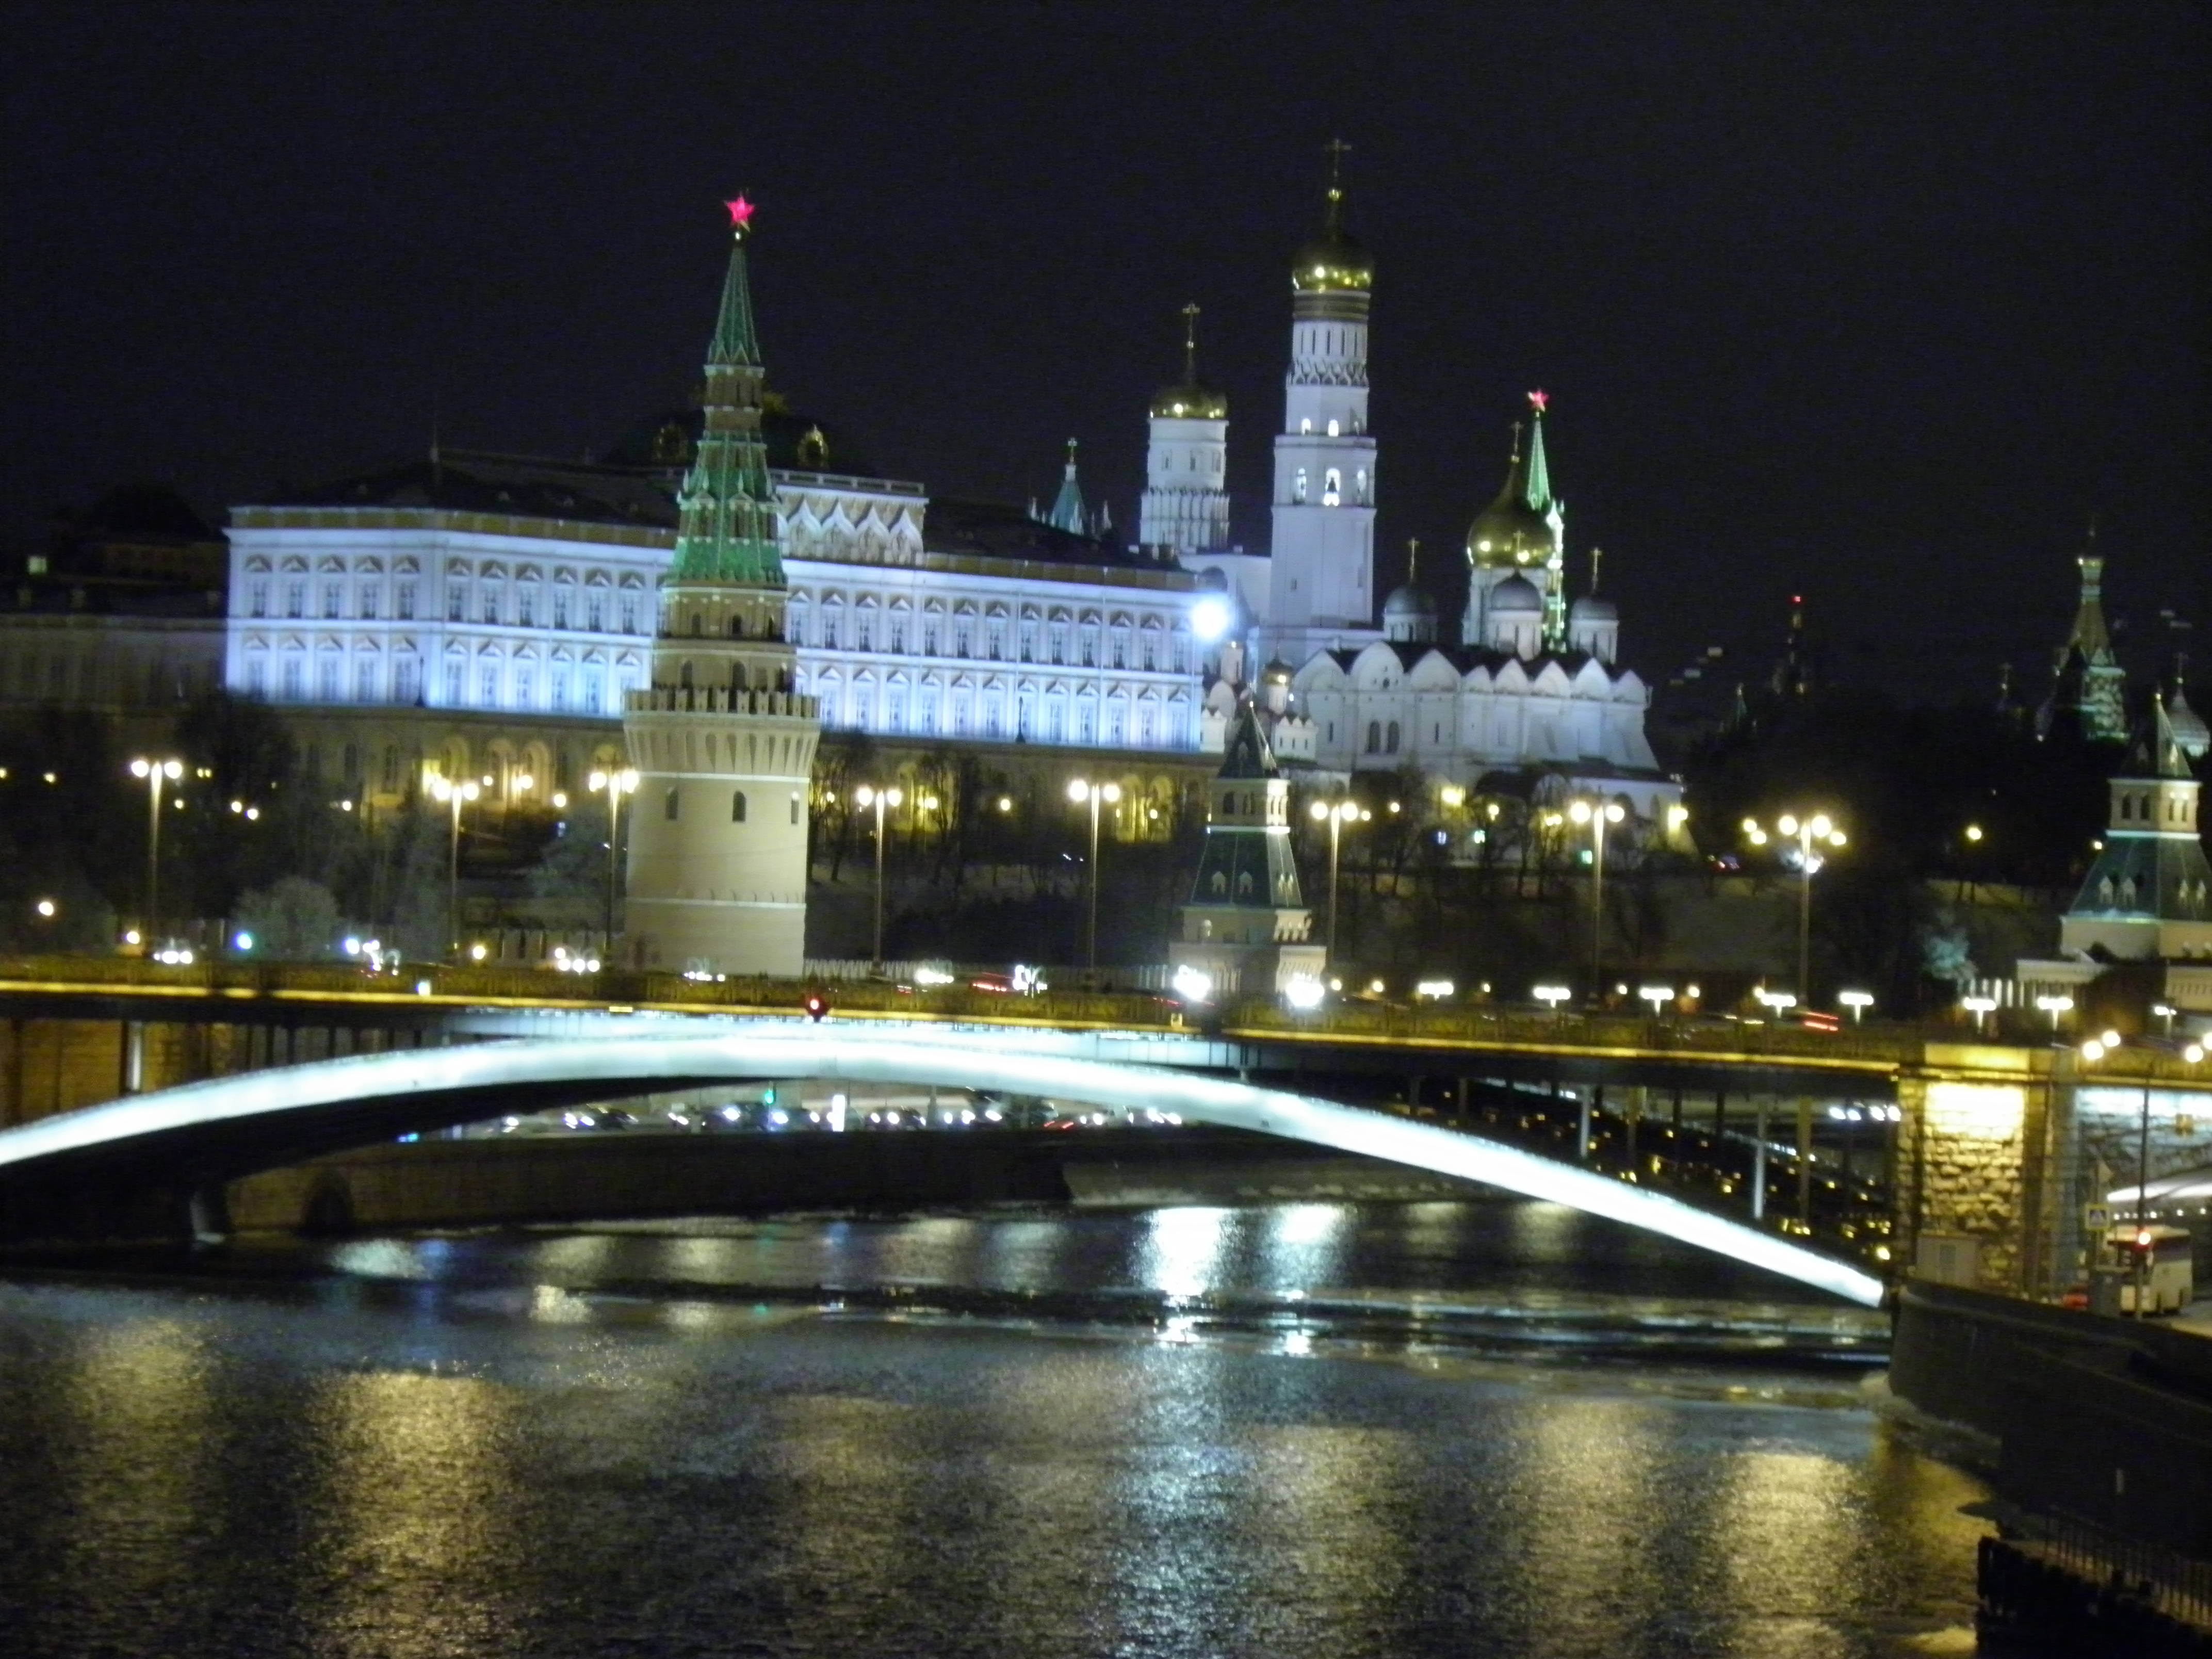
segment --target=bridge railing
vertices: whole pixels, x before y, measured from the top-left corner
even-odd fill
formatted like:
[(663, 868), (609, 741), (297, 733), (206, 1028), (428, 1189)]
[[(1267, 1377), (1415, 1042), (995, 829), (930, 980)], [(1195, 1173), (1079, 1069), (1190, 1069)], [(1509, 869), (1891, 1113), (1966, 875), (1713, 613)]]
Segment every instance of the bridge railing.
[[(1923, 1063), (1932, 1045), (1975, 1045), (1974, 1036), (1953, 1026), (1872, 1022), (1830, 1032), (1720, 1017), (1562, 1010), (1553, 1012), (1487, 1005), (1398, 1005), (1348, 1000), (1304, 1012), (1264, 999), (1188, 1011), (1174, 1000), (1140, 991), (1057, 988), (1033, 997), (984, 990), (968, 983), (927, 988), (887, 979), (787, 980), (754, 977), (697, 978), (673, 973), (606, 968), (588, 975), (513, 964), (410, 964), (380, 973), (344, 963), (275, 963), (225, 959), (178, 966), (128, 957), (79, 956), (0, 959), (0, 994), (115, 994), (293, 1001), (428, 999), (434, 1004), (499, 1005), (583, 1012), (633, 1009), (683, 1012), (795, 1013), (809, 990), (820, 989), (840, 1014), (1164, 1032), (1199, 1029), (1237, 1041), (1364, 1041), (1447, 1047), (1717, 1059), (1879, 1070)], [(2206, 1086), (2205, 1068), (2187, 1066), (2179, 1056), (2131, 1044), (2098, 1066), (2097, 1081), (2118, 1085)]]

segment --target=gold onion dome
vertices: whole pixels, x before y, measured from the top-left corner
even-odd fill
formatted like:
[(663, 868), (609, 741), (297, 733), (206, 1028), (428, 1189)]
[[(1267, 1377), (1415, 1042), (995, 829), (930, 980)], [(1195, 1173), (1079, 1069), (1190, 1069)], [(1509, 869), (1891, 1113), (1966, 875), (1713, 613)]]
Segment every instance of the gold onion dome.
[[(1523, 453), (1517, 424), (1507, 477), (1497, 497), (1475, 517), (1468, 532), (1466, 547), (1470, 563), (1478, 568), (1509, 568), (1547, 562), (1554, 549), (1553, 529), (1546, 508), (1549, 505), (1547, 481), (1543, 488), (1544, 503), (1536, 502), (1529, 460)], [(1531, 433), (1530, 454), (1540, 453), (1540, 427)]]
[(1152, 398), (1150, 412), (1152, 418), (1224, 420), (1229, 416), (1225, 394), (1194, 382), (1159, 388)]
[(1374, 273), (1373, 258), (1367, 250), (1335, 224), (1335, 204), (1332, 202), (1331, 224), (1322, 234), (1300, 248), (1293, 258), (1292, 286), (1296, 293), (1365, 292), (1371, 289)]

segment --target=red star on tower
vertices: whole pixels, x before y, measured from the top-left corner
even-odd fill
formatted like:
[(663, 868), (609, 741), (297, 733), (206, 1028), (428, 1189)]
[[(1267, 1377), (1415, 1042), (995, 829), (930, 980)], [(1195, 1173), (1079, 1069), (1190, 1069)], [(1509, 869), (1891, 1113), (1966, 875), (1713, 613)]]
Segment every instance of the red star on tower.
[(1549, 399), (1549, 393), (1540, 389), (1527, 392), (1528, 399), (1535, 413), (1540, 416), (1547, 411)]
[(738, 198), (725, 203), (730, 214), (732, 230), (742, 233), (749, 229), (750, 220), (756, 210), (756, 206), (741, 195)]

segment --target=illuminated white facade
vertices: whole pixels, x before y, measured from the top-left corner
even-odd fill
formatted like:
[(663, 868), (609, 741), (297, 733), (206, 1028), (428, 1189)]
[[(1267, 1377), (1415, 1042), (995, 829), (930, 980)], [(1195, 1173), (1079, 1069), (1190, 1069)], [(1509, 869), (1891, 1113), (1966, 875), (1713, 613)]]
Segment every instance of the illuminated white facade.
[[(623, 693), (647, 684), (657, 587), (674, 546), (668, 490), (656, 480), (617, 471), (459, 455), (341, 484), (301, 504), (234, 508), (223, 679), (233, 690), (283, 705), (404, 707), (618, 720)], [(1030, 522), (1014, 511), (946, 503), (943, 538), (925, 534), (930, 504), (917, 484), (779, 470), (772, 475), (789, 587), (788, 638), (798, 649), (798, 690), (821, 700), (823, 726), (879, 734), (1189, 752), (1200, 744), (1200, 651), (1189, 626), (1197, 580), (1170, 562), (1126, 556)]]

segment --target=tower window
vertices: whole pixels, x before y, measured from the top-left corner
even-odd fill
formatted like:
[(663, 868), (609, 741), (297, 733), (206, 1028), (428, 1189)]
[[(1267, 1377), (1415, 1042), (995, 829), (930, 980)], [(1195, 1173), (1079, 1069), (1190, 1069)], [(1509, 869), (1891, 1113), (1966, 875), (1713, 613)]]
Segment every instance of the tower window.
[(1366, 750), (1370, 753), (1379, 752), (1381, 748), (1381, 729), (1379, 722), (1370, 721), (1368, 725), (1366, 737)]
[(1340, 504), (1341, 494), (1341, 476), (1340, 469), (1331, 468), (1325, 471), (1322, 503), (1325, 506), (1333, 507)]
[(1400, 723), (1395, 720), (1389, 723), (1386, 736), (1386, 752), (1395, 754), (1398, 752), (1401, 745), (1401, 731)]
[(1339, 420), (1333, 418), (1327, 422), (1327, 435), (1333, 438), (1340, 436), (1340, 425)]
[(679, 787), (671, 787), (665, 792), (664, 799), (664, 817), (666, 821), (677, 821), (679, 816), (680, 799)]
[(1300, 424), (1300, 434), (1310, 434), (1312, 428), (1312, 422), (1310, 418), (1302, 418)]
[(745, 793), (742, 791), (737, 791), (732, 793), (731, 817), (732, 823), (744, 823), (747, 819), (747, 802)]
[(800, 822), (800, 800), (799, 795), (794, 793), (789, 797), (789, 823), (796, 827)]
[(1294, 501), (1298, 503), (1304, 503), (1308, 497), (1308, 475), (1305, 469), (1298, 468), (1295, 475), (1294, 486)]

